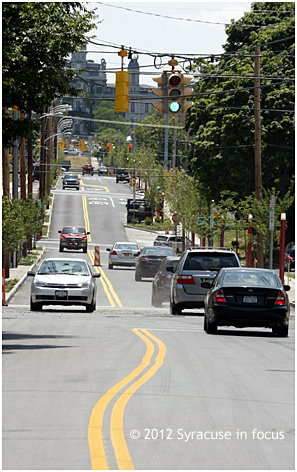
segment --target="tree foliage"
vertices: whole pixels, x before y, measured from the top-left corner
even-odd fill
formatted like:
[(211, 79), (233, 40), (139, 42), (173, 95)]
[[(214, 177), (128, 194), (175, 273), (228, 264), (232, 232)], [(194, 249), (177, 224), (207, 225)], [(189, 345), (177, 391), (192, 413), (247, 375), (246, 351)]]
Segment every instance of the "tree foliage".
[(260, 45), (261, 57), (261, 151), (263, 188), (275, 188), (282, 198), (287, 192), (294, 174), (294, 36), (294, 4), (287, 2), (252, 3), (252, 11), (244, 14), (242, 18), (226, 28), (228, 39), (224, 47), (225, 52), (216, 63), (197, 61), (200, 77), (195, 92), (198, 96), (195, 100), (195, 105), (188, 112), (186, 118), (186, 129), (195, 136), (189, 155), (189, 165), (198, 182), (205, 199), (219, 201), (222, 191), (235, 191), (241, 200), (254, 192), (255, 183), (254, 131), (255, 127), (254, 110), (254, 53), (256, 45)]
[[(92, 21), (95, 16), (94, 11), (88, 11), (80, 2), (23, 2), (17, 3), (3, 2), (2, 7), (2, 64), (3, 110), (16, 106), (23, 112), (32, 112), (41, 113), (44, 107), (50, 105), (53, 100), (68, 95), (78, 95), (82, 90), (69, 86), (69, 82), (77, 73), (66, 68), (67, 56), (71, 53), (79, 50), (81, 46), (87, 44), (86, 34), (95, 26)], [(27, 138), (35, 127), (36, 123), (27, 123), (27, 128), (18, 121), (17, 126), (8, 115), (4, 113), (3, 118), (4, 131), (3, 144), (7, 145), (14, 139), (21, 136)]]

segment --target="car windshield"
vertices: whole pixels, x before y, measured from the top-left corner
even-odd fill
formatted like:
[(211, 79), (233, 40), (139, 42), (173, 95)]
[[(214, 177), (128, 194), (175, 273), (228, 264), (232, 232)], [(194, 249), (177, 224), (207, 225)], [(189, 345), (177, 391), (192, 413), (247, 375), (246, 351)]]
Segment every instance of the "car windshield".
[(67, 179), (77, 179), (78, 181), (78, 176), (77, 175), (73, 175), (67, 174), (64, 176), (64, 180)]
[(84, 261), (70, 260), (45, 260), (42, 264), (38, 272), (39, 275), (60, 274), (75, 275), (88, 276), (89, 274), (87, 265)]
[(80, 234), (85, 235), (86, 233), (84, 228), (82, 227), (65, 227), (63, 230), (62, 234)]
[(224, 267), (238, 267), (238, 263), (237, 259), (235, 255), (226, 251), (226, 253), (218, 253), (212, 252), (206, 253), (202, 253), (189, 252), (184, 266), (184, 270), (217, 270)]
[(117, 244), (115, 245), (115, 249), (124, 250), (137, 250), (139, 249), (137, 245), (138, 244), (126, 244), (122, 243), (124, 244)]
[(229, 285), (244, 286), (248, 285), (255, 286), (266, 286), (278, 288), (279, 284), (276, 275), (272, 273), (264, 273), (248, 271), (244, 271), (240, 270), (240, 271), (225, 272), (222, 279), (222, 285)]

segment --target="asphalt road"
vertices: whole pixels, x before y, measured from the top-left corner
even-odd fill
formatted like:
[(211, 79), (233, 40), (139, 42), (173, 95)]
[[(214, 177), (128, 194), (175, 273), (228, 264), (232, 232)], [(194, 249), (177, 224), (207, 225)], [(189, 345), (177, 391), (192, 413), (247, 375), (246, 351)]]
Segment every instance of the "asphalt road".
[[(50, 307), (31, 314), (29, 307), (29, 282), (25, 283), (3, 311), (3, 395), (3, 427), (2, 468), (6, 470), (82, 470), (127, 469), (150, 470), (255, 470), (294, 469), (294, 368), (295, 322), (291, 319), (289, 338), (277, 338), (267, 329), (220, 329), (215, 337), (203, 332), (203, 312), (187, 312), (182, 316), (170, 316), (168, 304), (159, 310), (150, 306), (151, 281), (134, 282), (134, 269), (107, 269), (107, 248), (116, 240), (138, 240), (145, 246), (154, 239), (154, 235), (123, 228), (125, 213), (124, 202), (130, 190), (112, 179), (83, 176), (84, 187), (80, 192), (56, 190), (49, 238), (45, 243), (47, 257), (58, 255), (58, 230), (65, 224), (90, 224), (91, 238), (88, 254), (78, 253), (91, 263), (93, 246), (99, 244), (103, 275), (98, 281), (97, 308), (92, 315), (79, 308)], [(69, 251), (67, 257), (77, 257), (77, 253)], [(104, 289), (101, 279), (105, 280), (109, 289)]]

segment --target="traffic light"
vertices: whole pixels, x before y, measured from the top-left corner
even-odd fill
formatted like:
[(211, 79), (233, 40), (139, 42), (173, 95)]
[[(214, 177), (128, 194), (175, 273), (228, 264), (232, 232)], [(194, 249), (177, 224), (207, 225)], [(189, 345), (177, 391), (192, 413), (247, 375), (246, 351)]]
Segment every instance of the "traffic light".
[(129, 144), (129, 153), (132, 153), (132, 144)]
[(130, 72), (121, 70), (116, 72), (116, 79), (115, 102), (115, 111), (118, 112), (128, 112), (129, 110), (129, 73)]
[(106, 151), (109, 152), (110, 150), (110, 145), (109, 141), (106, 145)]
[(194, 77), (190, 75), (185, 75), (178, 71), (174, 71), (169, 72), (165, 72), (161, 75), (153, 78), (159, 85), (158, 89), (153, 89), (153, 93), (163, 99), (158, 102), (154, 102), (153, 106), (158, 109), (164, 114), (169, 113), (181, 115), (194, 104), (190, 101), (185, 101), (185, 97), (193, 92), (193, 88), (184, 86)]
[(193, 92), (193, 88), (184, 86), (192, 80), (193, 76), (189, 75), (182, 74), (181, 72), (174, 72), (168, 76), (168, 97), (169, 95), (168, 104), (168, 111), (174, 114), (182, 114), (194, 104), (190, 101), (185, 101), (185, 96), (189, 95)]

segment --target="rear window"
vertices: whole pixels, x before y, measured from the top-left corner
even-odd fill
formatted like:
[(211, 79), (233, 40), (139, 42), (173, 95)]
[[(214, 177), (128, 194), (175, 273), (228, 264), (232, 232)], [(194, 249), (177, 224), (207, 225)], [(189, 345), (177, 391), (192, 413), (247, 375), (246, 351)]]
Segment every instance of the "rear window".
[(161, 247), (156, 246), (152, 247), (148, 247), (143, 249), (142, 254), (153, 255), (165, 255), (170, 256), (175, 255), (175, 253), (172, 248), (166, 247)]
[(165, 236), (158, 236), (156, 239), (156, 241), (167, 241), (167, 237)]
[(231, 271), (225, 273), (223, 277), (222, 283), (225, 285), (252, 286), (263, 286), (279, 288), (279, 283), (276, 277), (273, 273), (264, 273), (248, 271)]
[(225, 267), (239, 267), (238, 261), (235, 255), (226, 251), (226, 253), (217, 253), (213, 252), (207, 253), (189, 253), (185, 262), (184, 266), (184, 270), (212, 270), (219, 269)]

